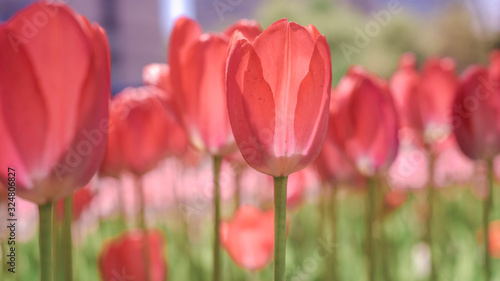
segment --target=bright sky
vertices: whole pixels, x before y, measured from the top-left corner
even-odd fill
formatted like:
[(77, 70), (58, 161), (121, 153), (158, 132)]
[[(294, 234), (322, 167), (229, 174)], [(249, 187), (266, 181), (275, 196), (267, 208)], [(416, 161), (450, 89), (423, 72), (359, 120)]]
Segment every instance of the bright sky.
[(169, 36), (171, 29), (173, 25), (173, 21), (180, 15), (184, 15), (188, 16), (192, 18), (196, 18), (195, 0), (159, 0), (160, 25), (164, 40), (166, 41)]

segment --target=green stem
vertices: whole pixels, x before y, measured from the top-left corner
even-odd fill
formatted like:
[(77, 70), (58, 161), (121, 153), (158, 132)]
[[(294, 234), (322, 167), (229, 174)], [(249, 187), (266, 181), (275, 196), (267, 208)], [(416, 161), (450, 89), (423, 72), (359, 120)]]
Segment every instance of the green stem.
[(222, 158), (218, 156), (213, 156), (214, 194), (213, 200), (214, 210), (214, 230), (213, 253), (213, 281), (220, 281), (221, 279), (222, 266), (221, 261), (220, 236), (219, 227), (220, 229), (220, 193), (219, 180)]
[(150, 265), (150, 258), (149, 245), (147, 231), (147, 227), (145, 215), (145, 202), (144, 193), (143, 182), (141, 177), (137, 176), (136, 179), (136, 192), (138, 200), (139, 210), (139, 218), (138, 225), (142, 232), (142, 240), (143, 246), (142, 248), (143, 264), (145, 279), (143, 280), (149, 281), (151, 280)]
[(248, 274), (248, 279), (246, 280), (251, 281), (259, 281), (260, 279), (259, 271), (250, 271)]
[(374, 233), (375, 211), (375, 186), (373, 178), (368, 178), (368, 195), (366, 199), (366, 245), (366, 252), (368, 272), (368, 281), (375, 281), (375, 262), (374, 239)]
[(491, 277), (491, 258), (488, 251), (488, 243), (489, 235), (488, 231), (490, 214), (493, 203), (493, 163), (490, 159), (487, 164), (488, 165), (487, 169), (489, 185), (488, 186), (488, 193), (486, 198), (483, 204), (483, 232), (484, 238), (483, 236), (484, 244), (484, 259), (485, 267), (484, 265), (485, 280), (490, 281)]
[(322, 236), (326, 234), (325, 228), (325, 225), (327, 225), (326, 207), (327, 203), (327, 193), (328, 187), (329, 187), (327, 183), (323, 183), (320, 188), (320, 193), (319, 204), (317, 205), (318, 209), (319, 216), (318, 233), (321, 237)]
[[(53, 257), (53, 261), (55, 265), (62, 264), (63, 260), (61, 245), (60, 243), (61, 239), (61, 222), (56, 211), (52, 212), (52, 229)], [(65, 268), (61, 266), (54, 266), (54, 270), (53, 274), (54, 276), (54, 280), (59, 281), (64, 281), (64, 274)]]
[(71, 229), (73, 213), (73, 202), (71, 194), (64, 199), (64, 219), (62, 233), (62, 253), (64, 272), (65, 281), (73, 281), (72, 259), (73, 261), (72, 250), (72, 234)]
[(0, 260), (2, 261), (2, 276), (7, 276), (8, 272), (7, 259), (7, 246), (8, 240), (0, 240), (1, 249), (2, 257)]
[(287, 175), (282, 177), (275, 177), (274, 180), (274, 281), (285, 281), (286, 276), (285, 272), (286, 258), (286, 210), (287, 188)]
[(235, 210), (237, 210), (239, 208), (241, 199), (241, 174), (242, 173), (238, 172), (235, 177)]
[[(331, 196), (330, 209), (331, 221), (330, 219), (331, 227), (332, 243), (337, 246), (337, 203), (338, 205), (337, 196), (337, 186), (331, 186)], [(330, 268), (329, 270), (331, 278), (328, 280), (338, 280), (337, 271), (337, 253), (335, 249), (330, 257)]]
[(436, 194), (435, 195), (434, 176), (434, 158), (431, 150), (428, 148), (428, 154), (430, 155), (429, 164), (429, 176), (427, 189), (427, 193), (428, 208), (429, 212), (428, 214), (426, 231), (425, 236), (426, 241), (429, 246), (430, 252), (430, 272), (429, 281), (434, 281), (438, 279), (436, 268), (436, 261), (434, 240), (433, 233), (433, 229), (435, 213), (434, 207)]
[(125, 202), (123, 188), (124, 190), (122, 178), (120, 177), (119, 176), (118, 181), (117, 189), (118, 197), (119, 217), (118, 221), (120, 229), (120, 231), (124, 231), (127, 230), (127, 219), (125, 211)]
[(52, 242), (52, 203), (48, 203), (43, 205), (39, 205), (39, 244), (40, 266), (40, 281), (53, 281), (53, 265)]

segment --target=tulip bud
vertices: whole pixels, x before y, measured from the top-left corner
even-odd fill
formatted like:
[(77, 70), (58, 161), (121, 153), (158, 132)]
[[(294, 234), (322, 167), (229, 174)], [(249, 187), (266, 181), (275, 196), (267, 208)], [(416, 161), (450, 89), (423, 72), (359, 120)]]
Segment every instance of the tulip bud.
[[(163, 234), (159, 231), (149, 231), (145, 233), (139, 230), (135, 230), (127, 232), (107, 243), (103, 247), (99, 256), (99, 269), (103, 281), (123, 280), (148, 281), (164, 281), (167, 277), (167, 262), (164, 254), (164, 239)], [(145, 252), (149, 253), (148, 259), (149, 274), (145, 270), (145, 263), (143, 259)], [(149, 275), (149, 279), (145, 278)]]
[(284, 19), (274, 23), (252, 42), (242, 37), (234, 42), (228, 57), (226, 76), (229, 117), (235, 140), (243, 156), (251, 167), (263, 173), (276, 177), (286, 176), (302, 169), (311, 163), (319, 153), (324, 142), (328, 120), (328, 109), (331, 86), (331, 65), (329, 48), (325, 38), (312, 28), (308, 29)]

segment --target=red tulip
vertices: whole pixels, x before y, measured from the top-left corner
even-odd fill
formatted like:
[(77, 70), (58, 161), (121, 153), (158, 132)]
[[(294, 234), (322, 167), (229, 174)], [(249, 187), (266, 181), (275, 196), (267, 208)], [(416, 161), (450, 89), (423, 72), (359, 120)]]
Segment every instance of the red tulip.
[[(17, 195), (42, 205), (68, 195), (88, 182), (98, 168), (103, 156), (106, 142), (107, 121), (110, 92), (110, 57), (107, 39), (104, 30), (96, 24), (92, 25), (82, 16), (76, 13), (65, 4), (43, 1), (34, 3), (0, 26), (0, 136), (0, 168), (5, 172), (9, 166), (16, 170)], [(6, 173), (0, 173), (1, 182), (7, 182)]]
[[(73, 220), (78, 220), (85, 209), (88, 208), (94, 197), (93, 193), (87, 185), (85, 187), (75, 192), (72, 196), (73, 212), (72, 211), (73, 216)], [(64, 217), (64, 199), (62, 199), (57, 202), (56, 206), (57, 218), (62, 221)]]
[(151, 86), (136, 88), (126, 88), (111, 101), (109, 136), (106, 153), (100, 170), (101, 174), (117, 177), (124, 169), (138, 175), (142, 175), (156, 166), (158, 162), (167, 156), (184, 150), (187, 142), (184, 133), (177, 123), (171, 112), (168, 111), (161, 99), (163, 93), (159, 88)]
[(237, 30), (252, 38), (256, 37), (260, 32), (260, 26), (254, 21), (241, 21), (230, 27), (223, 34), (203, 33), (199, 25), (193, 20), (181, 17), (176, 22), (171, 35), (168, 55), (171, 71), (171, 79), (173, 94), (173, 101), (175, 112), (186, 131), (192, 145), (201, 151), (205, 151), (213, 155), (223, 156), (234, 151), (235, 147), (234, 141), (229, 123), (226, 106), (225, 75), (225, 69), (230, 37), (233, 31)]
[(270, 262), (273, 256), (274, 236), (274, 214), (273, 210), (263, 212), (257, 208), (249, 205), (239, 207), (231, 221), (222, 222), (220, 227), (221, 237), (221, 243), (228, 253), (233, 261), (239, 266), (245, 269), (253, 271), (264, 269)]
[(479, 159), (490, 160), (500, 152), (500, 80), (495, 75), (495, 66), (499, 62), (492, 61), (489, 70), (481, 66), (476, 65), (468, 67), (462, 76), (460, 86), (455, 99), (453, 107), (453, 128), (457, 142), (463, 153), (470, 158), (474, 160)]
[(242, 154), (251, 167), (261, 172), (275, 177), (286, 176), (302, 169), (311, 163), (320, 152), (326, 133), (331, 85), (331, 64), (328, 44), (324, 36), (319, 34), (313, 26), (306, 28), (284, 19), (271, 25), (252, 42), (240, 35), (235, 37), (228, 59), (227, 70), (227, 91), (229, 116), (235, 139)]
[(493, 258), (500, 259), (500, 220), (498, 220), (490, 222), (488, 230), (488, 251), (489, 253)]
[[(146, 234), (139, 230), (129, 231), (116, 238), (104, 245), (99, 256), (99, 268), (102, 279), (106, 281), (120, 280), (120, 277), (125, 280), (146, 281), (145, 261), (142, 259), (144, 250), (148, 252), (149, 277), (148, 281), (164, 281), (167, 277), (167, 262), (164, 253), (165, 244), (163, 234), (159, 231), (150, 231)], [(147, 248), (144, 247), (147, 243)]]
[(394, 105), (391, 97), (384, 82), (370, 74), (360, 67), (352, 67), (342, 78), (333, 97), (335, 106), (332, 120), (337, 141), (350, 160), (364, 176), (372, 176), (379, 171), (388, 168), (395, 158), (398, 150), (398, 121)]
[(390, 83), (391, 92), (394, 98), (401, 120), (402, 126), (411, 128), (416, 131), (419, 138), (428, 143), (445, 138), (451, 131), (451, 126), (450, 121), (447, 115), (452, 104), (458, 85), (458, 80), (455, 74), (455, 65), (453, 60), (449, 58), (442, 58), (432, 57), (426, 60), (420, 74), (415, 70), (416, 58), (412, 53), (406, 53), (401, 57), (399, 69), (392, 77)]
[(383, 205), (384, 213), (387, 214), (391, 213), (396, 210), (400, 207), (407, 201), (408, 197), (408, 191), (403, 189), (394, 189), (387, 191), (384, 196), (384, 203)]
[[(341, 144), (337, 138), (335, 131), (336, 130), (336, 126), (335, 122), (342, 122), (342, 120), (336, 120), (334, 115), (336, 110), (335, 98), (330, 99), (329, 119), (327, 135), (321, 151), (315, 161), (316, 168), (321, 179), (325, 183), (329, 182), (344, 183), (353, 181), (359, 173), (357, 173), (356, 169), (348, 159), (342, 149)], [(335, 96), (335, 90), (332, 88), (332, 96)]]

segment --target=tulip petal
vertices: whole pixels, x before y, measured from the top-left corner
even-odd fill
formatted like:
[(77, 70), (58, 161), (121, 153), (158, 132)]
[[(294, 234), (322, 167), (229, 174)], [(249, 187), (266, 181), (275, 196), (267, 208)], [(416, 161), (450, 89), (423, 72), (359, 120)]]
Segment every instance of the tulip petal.
[(244, 37), (251, 42), (262, 32), (262, 29), (260, 25), (257, 21), (253, 20), (252, 20), (243, 19), (230, 26), (224, 30), (224, 34), (231, 38), (233, 34), (237, 31), (241, 32)]
[[(92, 55), (91, 68), (81, 93), (77, 108), (78, 118), (77, 130), (70, 146), (83, 156), (83, 160), (78, 168), (87, 173), (79, 173), (75, 183), (71, 188), (73, 189), (81, 187), (87, 184), (99, 166), (104, 155), (107, 140), (107, 136), (109, 117), (109, 106), (111, 94), (110, 74), (111, 72), (109, 44), (104, 29), (97, 26), (92, 27), (88, 26), (91, 33)], [(82, 146), (90, 142), (91, 152), (88, 156), (80, 152)]]
[(166, 64), (155, 63), (147, 65), (143, 68), (143, 81), (145, 85), (149, 85), (158, 87), (164, 91), (166, 95), (165, 99), (169, 99), (172, 94), (172, 91), (170, 79), (170, 67)]
[(294, 136), (295, 134), (296, 153), (304, 156), (301, 160), (304, 166), (296, 167), (298, 171), (315, 159), (319, 153), (323, 144), (326, 135), (328, 120), (331, 85), (331, 63), (328, 45), (324, 36), (318, 38), (309, 66), (309, 72), (301, 84), (299, 90), (297, 100), (297, 105), (295, 111)]
[[(33, 183), (27, 175), (31, 175), (35, 178), (43, 177), (47, 171), (43, 165), (43, 152), (46, 141), (46, 135), (48, 124), (48, 113), (46, 109), (46, 102), (42, 95), (38, 95), (40, 88), (37, 80), (33, 72), (33, 66), (30, 61), (24, 45), (15, 46), (13, 39), (15, 35), (4, 26), (0, 25), (0, 44), (2, 51), (0, 58), (0, 130), (1, 134), (0, 141), (0, 167), (7, 172), (7, 166), (17, 170), (18, 187), (31, 188)], [(29, 114), (18, 114), (25, 111)], [(7, 176), (4, 172), (1, 177)]]
[[(197, 42), (203, 31), (196, 21), (185, 17), (180, 17), (175, 23), (170, 38), (168, 57), (168, 62), (171, 68), (171, 76), (172, 86), (179, 95), (183, 92), (183, 80), (181, 71), (184, 63), (188, 58), (188, 54), (191, 49), (191, 46)], [(176, 113), (178, 119), (181, 120), (182, 111), (180, 112), (184, 107), (183, 99), (177, 98), (175, 99), (176, 107)]]
[(263, 76), (263, 71), (259, 57), (251, 45), (247, 40), (243, 39), (236, 42), (232, 49), (228, 59), (227, 70), (227, 100), (228, 110), (235, 139), (242, 154), (247, 162), (255, 169), (261, 172), (269, 174), (277, 173), (278, 171), (276, 164), (272, 165), (268, 163), (268, 159), (272, 159), (273, 151), (272, 146), (274, 135), (275, 106), (272, 92), (270, 86), (265, 80)]
[(216, 35), (207, 34), (201, 37), (191, 48), (187, 56), (187, 59), (180, 70), (182, 79), (183, 89), (184, 110), (185, 110), (187, 129), (195, 145), (199, 144), (199, 148), (205, 147), (210, 153), (214, 155), (218, 153), (217, 149), (224, 146), (227, 142), (227, 138), (231, 135), (229, 121), (227, 114), (225, 88), (225, 69), (227, 56), (228, 40)]
[(459, 146), (466, 156), (474, 160), (479, 159), (487, 160), (495, 156), (500, 150), (500, 138), (498, 121), (498, 117), (500, 105), (500, 98), (497, 91), (492, 87), (488, 78), (488, 72), (483, 66), (471, 66), (466, 70), (457, 94), (454, 104), (453, 126), (456, 139)]
[[(45, 149), (47, 166), (51, 165), (64, 151), (74, 136), (74, 130), (77, 120), (77, 109), (81, 90), (88, 74), (91, 54), (91, 47), (87, 36), (82, 28), (82, 23), (77, 15), (66, 5), (46, 2), (40, 2), (29, 6), (7, 23), (8, 27), (12, 32), (24, 37), (26, 41), (23, 46), (31, 59), (33, 71), (37, 77), (40, 87), (40, 92), (44, 97), (49, 115), (49, 125), (47, 129), (47, 140)], [(64, 74), (64, 79), (61, 79), (61, 74)]]
[(261, 60), (264, 78), (269, 84), (274, 95), (274, 99), (276, 106), (276, 126), (274, 146), (275, 146), (275, 155), (279, 157), (286, 157), (293, 154), (295, 145), (294, 140), (293, 128), (288, 127), (295, 122), (293, 122), (298, 93), (300, 85), (309, 70), (310, 61), (314, 50), (315, 42), (307, 29), (293, 22), (288, 22), (285, 18), (269, 26), (253, 43), (255, 51)]

